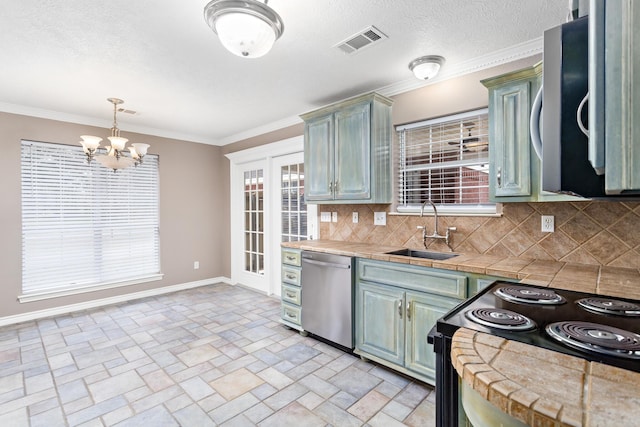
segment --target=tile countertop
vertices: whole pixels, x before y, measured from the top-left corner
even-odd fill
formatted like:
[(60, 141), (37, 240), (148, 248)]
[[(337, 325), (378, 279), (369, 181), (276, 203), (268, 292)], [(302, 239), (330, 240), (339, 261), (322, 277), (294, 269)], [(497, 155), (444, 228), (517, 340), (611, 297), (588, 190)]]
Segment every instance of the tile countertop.
[(451, 353), (453, 366), (464, 382), (482, 397), (506, 413), (528, 425), (571, 427), (610, 427), (638, 425), (640, 418), (640, 373), (593, 362), (479, 332), (461, 328), (454, 334)]
[[(640, 415), (640, 373), (601, 364), (479, 332), (461, 328), (454, 334), (451, 354), (453, 364), (461, 378), (484, 398), (506, 413), (530, 425), (571, 427), (614, 426), (626, 426), (637, 425)], [(574, 264), (554, 261), (511, 258), (477, 254), (460, 254), (456, 257), (441, 261), (404, 257), (385, 253), (402, 248), (340, 241), (317, 240), (283, 243), (285, 247), (395, 262), (502, 277), (536, 285), (640, 300), (640, 270), (591, 265)]]
[(293, 248), (402, 263), (407, 263), (429, 267), (460, 271), (500, 277), (534, 285), (640, 300), (640, 270), (615, 267), (568, 263), (549, 260), (539, 260), (519, 258), (507, 258), (491, 255), (459, 253), (459, 256), (446, 260), (432, 260), (385, 254), (402, 248), (394, 246), (379, 246), (366, 243), (347, 242), (327, 240), (308, 240), (304, 241), (282, 243), (282, 247)]

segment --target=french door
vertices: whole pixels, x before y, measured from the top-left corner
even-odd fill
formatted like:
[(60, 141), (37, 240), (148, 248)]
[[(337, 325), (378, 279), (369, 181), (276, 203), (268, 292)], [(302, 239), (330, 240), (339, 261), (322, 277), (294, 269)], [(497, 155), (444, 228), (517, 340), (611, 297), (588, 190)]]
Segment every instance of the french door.
[(269, 287), (266, 264), (268, 256), (265, 250), (265, 242), (268, 237), (265, 222), (269, 215), (269, 200), (264, 198), (269, 186), (265, 176), (267, 165), (265, 160), (257, 160), (231, 166), (231, 264), (232, 282), (241, 284), (266, 292)]
[(306, 205), (304, 198), (304, 171), (302, 137), (300, 137), (227, 155), (231, 161), (231, 279), (234, 284), (239, 283), (266, 293), (280, 295), (281, 254), (280, 247), (281, 242), (295, 241), (317, 238), (317, 210), (315, 205)]
[(306, 205), (304, 196), (305, 192), (305, 184), (304, 159), (303, 152), (299, 152), (288, 155), (273, 158), (272, 166), (272, 181), (279, 189), (272, 193), (272, 203), (274, 210), (271, 229), (278, 233), (278, 237), (271, 242), (272, 264), (272, 277), (270, 293), (280, 295), (281, 271), (281, 254), (280, 247), (281, 242), (291, 242), (317, 238), (317, 205)]

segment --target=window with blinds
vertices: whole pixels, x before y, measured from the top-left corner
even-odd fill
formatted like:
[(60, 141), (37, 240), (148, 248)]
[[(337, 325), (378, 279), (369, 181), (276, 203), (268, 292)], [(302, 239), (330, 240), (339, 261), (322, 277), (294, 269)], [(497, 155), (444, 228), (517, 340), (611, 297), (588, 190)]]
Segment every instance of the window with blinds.
[(151, 280), (160, 279), (159, 224), (159, 160), (157, 155), (147, 154), (142, 164), (115, 172), (94, 162), (88, 165), (81, 147), (29, 141), (22, 141), (21, 152), (22, 214), (22, 285), (23, 297), (43, 295), (52, 296)]
[(402, 212), (418, 212), (424, 201), (429, 200), (438, 205), (438, 212), (456, 214), (491, 214), (496, 212), (495, 204), (489, 202), (488, 159), (489, 140), (488, 135), (488, 109), (483, 109), (396, 127), (399, 144), (396, 156), (398, 160), (398, 190), (397, 211)]

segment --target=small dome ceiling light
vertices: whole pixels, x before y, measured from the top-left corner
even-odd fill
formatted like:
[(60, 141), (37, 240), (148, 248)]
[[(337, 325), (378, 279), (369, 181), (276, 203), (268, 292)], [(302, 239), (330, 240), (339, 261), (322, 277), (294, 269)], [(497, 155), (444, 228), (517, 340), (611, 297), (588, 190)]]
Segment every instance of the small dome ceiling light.
[(267, 0), (262, 3), (256, 0), (212, 0), (204, 8), (204, 19), (210, 27), (218, 36), (223, 46), (232, 53), (238, 56), (248, 58), (258, 58), (269, 52), (275, 42), (282, 34), (284, 30), (284, 25), (279, 15), (267, 5)]
[(434, 78), (437, 74), (445, 61), (444, 57), (435, 55), (427, 56), (420, 57), (414, 60), (409, 64), (409, 68), (414, 74), (416, 78), (423, 80), (428, 80)]

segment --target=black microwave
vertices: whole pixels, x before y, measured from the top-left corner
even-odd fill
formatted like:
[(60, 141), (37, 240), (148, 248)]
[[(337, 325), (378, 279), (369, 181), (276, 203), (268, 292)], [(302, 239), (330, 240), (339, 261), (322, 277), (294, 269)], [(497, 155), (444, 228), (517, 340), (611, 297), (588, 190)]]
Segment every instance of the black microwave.
[(606, 197), (605, 188), (604, 168), (590, 159), (588, 111), (589, 87), (589, 15), (544, 31), (543, 70), (543, 85), (539, 97), (542, 101), (540, 116), (540, 142), (531, 141), (542, 145), (536, 151), (541, 155), (542, 167), (542, 189), (549, 192), (572, 194), (588, 198)]
[[(607, 141), (614, 144), (622, 143), (616, 127), (609, 126), (616, 123), (614, 118), (605, 122), (606, 113), (612, 114), (623, 101), (616, 92), (605, 93), (606, 86), (605, 77), (609, 80), (615, 79), (621, 65), (615, 62), (615, 43), (606, 49), (605, 25), (616, 25), (616, 13), (621, 13), (616, 3), (592, 0), (589, 7), (589, 15), (550, 29), (544, 32), (543, 68), (543, 87), (536, 97), (531, 116), (532, 144), (541, 161), (541, 186), (543, 191), (574, 195), (586, 198), (617, 200), (640, 200), (640, 190), (627, 187), (619, 182), (625, 174), (617, 165), (622, 162), (615, 156), (626, 156), (631, 152), (620, 152), (617, 146), (606, 146)], [(605, 58), (610, 54), (614, 61), (605, 63)], [(605, 105), (613, 107), (612, 111), (605, 111)], [(605, 170), (607, 164), (617, 169)], [(612, 155), (612, 159), (605, 159), (605, 155)]]

